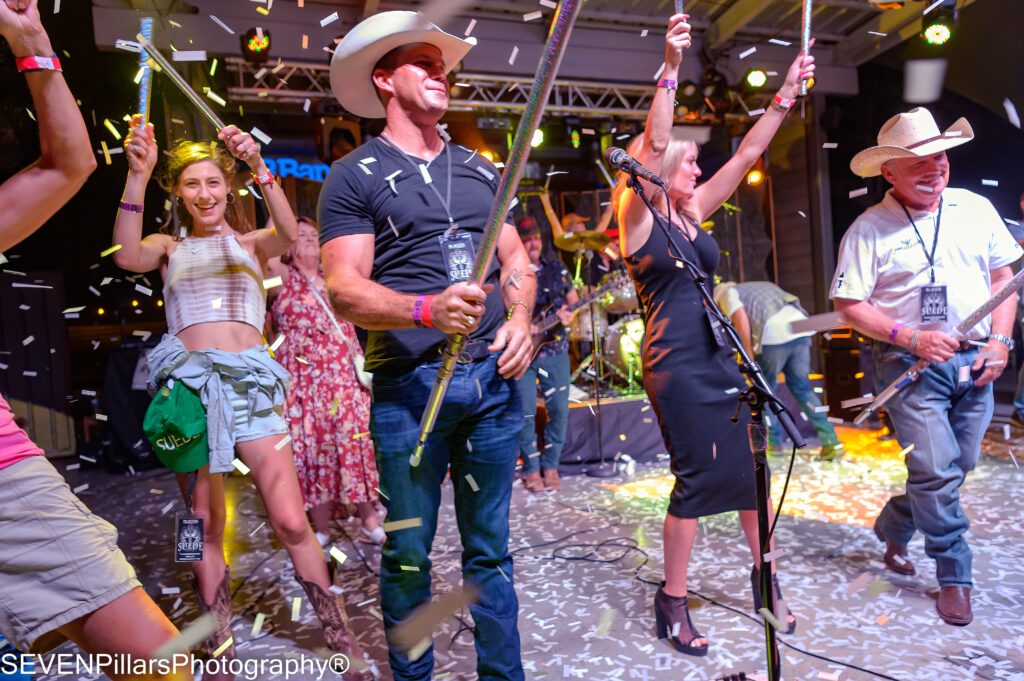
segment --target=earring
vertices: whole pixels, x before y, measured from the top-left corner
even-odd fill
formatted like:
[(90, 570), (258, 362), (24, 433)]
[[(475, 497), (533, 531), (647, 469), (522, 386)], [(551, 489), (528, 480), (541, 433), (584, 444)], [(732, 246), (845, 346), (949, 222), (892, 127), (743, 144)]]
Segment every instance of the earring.
[(232, 192), (230, 192), (227, 197), (226, 202), (228, 205), (232, 205), (235, 201), (235, 194)]

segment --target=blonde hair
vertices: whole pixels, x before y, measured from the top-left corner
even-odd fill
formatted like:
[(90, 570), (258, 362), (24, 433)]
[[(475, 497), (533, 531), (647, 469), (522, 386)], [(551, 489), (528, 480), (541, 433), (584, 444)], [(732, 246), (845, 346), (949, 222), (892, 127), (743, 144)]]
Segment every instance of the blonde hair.
[[(662, 158), (661, 170), (659, 174), (669, 183), (677, 167), (681, 164), (683, 157), (688, 149), (698, 150), (699, 146), (695, 141), (682, 135), (680, 129), (674, 128)], [(612, 193), (612, 200), (617, 211), (622, 196), (628, 189), (626, 182), (628, 175), (620, 171), (616, 177), (616, 184)], [(643, 148), (645, 137), (645, 133), (640, 133), (629, 144), (626, 151), (632, 158), (638, 158)], [(662, 199), (657, 196), (651, 196), (652, 202), (656, 205)]]
[[(160, 180), (161, 187), (170, 194), (178, 188), (181, 176), (186, 168), (199, 162), (210, 161), (220, 169), (229, 188), (229, 194), (235, 198), (228, 202), (225, 211), (225, 219), (234, 230), (240, 233), (252, 232), (256, 227), (249, 223), (241, 206), (238, 196), (231, 187), (236, 168), (235, 158), (222, 149), (217, 142), (203, 142), (180, 140), (170, 150), (166, 169)], [(192, 217), (187, 211), (183, 211), (177, 216), (190, 235), (192, 229)], [(161, 233), (172, 234), (173, 226), (169, 221), (160, 229)], [(178, 202), (174, 201), (175, 208)]]

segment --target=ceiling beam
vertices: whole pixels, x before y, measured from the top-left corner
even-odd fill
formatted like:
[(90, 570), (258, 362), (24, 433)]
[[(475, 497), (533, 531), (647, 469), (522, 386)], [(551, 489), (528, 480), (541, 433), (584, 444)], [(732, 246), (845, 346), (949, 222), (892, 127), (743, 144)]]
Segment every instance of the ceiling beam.
[(719, 48), (741, 31), (764, 10), (767, 3), (762, 0), (736, 0), (714, 21), (705, 34), (705, 43), (708, 48), (713, 50)]
[[(834, 46), (835, 65), (840, 65), (857, 67), (905, 41), (921, 33), (923, 26), (923, 11), (931, 2), (907, 4), (896, 10), (880, 10), (877, 15)], [(958, 0), (960, 10), (972, 4), (976, 0)]]

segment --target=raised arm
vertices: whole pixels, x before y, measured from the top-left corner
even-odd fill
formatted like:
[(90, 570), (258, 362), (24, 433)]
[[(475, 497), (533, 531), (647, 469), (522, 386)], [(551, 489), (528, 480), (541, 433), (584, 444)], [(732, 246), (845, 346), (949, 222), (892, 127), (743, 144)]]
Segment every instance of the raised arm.
[(542, 204), (546, 218), (550, 225), (553, 240), (559, 238), (564, 232), (561, 225), (561, 222), (551, 203), (549, 192), (545, 188), (540, 195), (540, 200)]
[[(675, 107), (675, 89), (658, 86), (647, 118), (642, 147), (637, 160), (655, 174), (662, 174), (662, 165), (666, 149), (671, 138)], [(642, 245), (648, 238), (652, 222), (645, 205), (630, 192), (623, 193), (618, 208), (619, 225), (622, 231), (623, 251), (628, 254), (636, 250), (632, 244)], [(691, 40), (687, 14), (677, 14), (670, 18), (666, 37), (665, 60), (660, 78), (669, 81), (677, 81), (684, 50), (690, 47)], [(653, 198), (657, 189), (644, 181), (643, 186), (648, 195)]]
[[(143, 238), (143, 213), (119, 207), (116, 214), (112, 242), (121, 247), (112, 256), (117, 266), (128, 271), (139, 273), (151, 271), (159, 267), (166, 257), (170, 237), (163, 234), (152, 234)], [(140, 206), (144, 204), (146, 188), (157, 162), (158, 152), (152, 123), (142, 127), (142, 117), (136, 114), (130, 122), (131, 128), (125, 140), (125, 149), (129, 170), (121, 200), (125, 204)]]
[(222, 129), (218, 135), (232, 154), (247, 164), (257, 179), (255, 188), (262, 196), (270, 215), (272, 226), (257, 231), (255, 242), (256, 250), (267, 260), (278, 257), (287, 251), (298, 237), (298, 227), (296, 219), (283, 189), (276, 181), (266, 184), (262, 183), (259, 178), (270, 176), (269, 170), (262, 158), (259, 144), (247, 133), (240, 130), (235, 126), (230, 125)]
[[(61, 72), (48, 70), (26, 72), (25, 76), (34, 104), (39, 131), (41, 155), (38, 160), (0, 185), (0, 251), (10, 248), (30, 235), (42, 225), (80, 189), (96, 164), (84, 120)], [(23, 1), (17, 10), (11, 8), (12, 2), (0, 2), (0, 33), (7, 41), (15, 57), (54, 55), (49, 39), (39, 19), (36, 0)]]
[[(737, 151), (719, 171), (695, 190), (693, 202), (700, 223), (721, 206), (735, 191), (749, 169), (765, 151), (788, 113), (790, 107), (782, 107), (773, 103), (744, 137)], [(801, 81), (812, 77), (815, 67), (813, 57), (801, 51), (788, 70), (785, 81), (778, 93), (779, 97), (794, 102), (799, 95)]]

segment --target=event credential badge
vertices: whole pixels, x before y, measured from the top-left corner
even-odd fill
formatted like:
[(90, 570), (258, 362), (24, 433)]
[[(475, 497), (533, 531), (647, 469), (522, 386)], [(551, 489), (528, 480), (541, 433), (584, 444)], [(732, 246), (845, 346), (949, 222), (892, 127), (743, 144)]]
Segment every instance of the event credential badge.
[(475, 254), (471, 235), (465, 232), (459, 233), (457, 232), (453, 234), (447, 233), (439, 237), (442, 255), (450, 284), (454, 284), (468, 281), (470, 278)]
[(948, 322), (948, 310), (947, 287), (943, 285), (922, 286), (921, 301), (921, 323)]
[(175, 549), (175, 562), (197, 562), (202, 560), (204, 548), (204, 534), (203, 519), (187, 514), (180, 514), (176, 516)]

